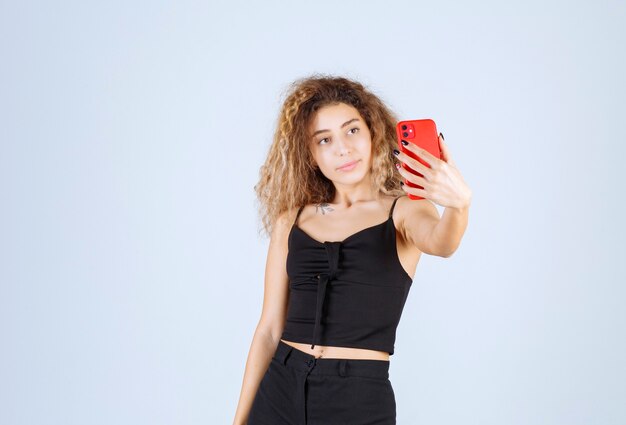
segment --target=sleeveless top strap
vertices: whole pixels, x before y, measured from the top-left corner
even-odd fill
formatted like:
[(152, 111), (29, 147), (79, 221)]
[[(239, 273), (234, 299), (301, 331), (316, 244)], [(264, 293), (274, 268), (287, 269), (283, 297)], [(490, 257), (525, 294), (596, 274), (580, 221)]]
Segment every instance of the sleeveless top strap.
[(304, 205), (300, 207), (295, 218), (293, 225), (296, 225), (300, 214), (302, 211), (304, 207)]
[(390, 209), (389, 216), (390, 219), (392, 216), (393, 211), (395, 207), (395, 205), (398, 199), (402, 196), (404, 196), (405, 195), (401, 195), (397, 197), (394, 200)]

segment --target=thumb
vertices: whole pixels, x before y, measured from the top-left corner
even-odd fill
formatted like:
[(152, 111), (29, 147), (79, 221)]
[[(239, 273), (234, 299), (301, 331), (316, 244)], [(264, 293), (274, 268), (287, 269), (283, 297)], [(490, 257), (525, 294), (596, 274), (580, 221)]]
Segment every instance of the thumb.
[(439, 136), (439, 142), (440, 148), (442, 152), (442, 160), (443, 160), (451, 165), (455, 166), (455, 163), (452, 158), (449, 149), (446, 144), (442, 133), (440, 133)]
[(440, 131), (438, 138), (439, 146), (441, 153), (441, 159), (446, 162), (448, 162), (449, 156), (449, 152), (445, 143), (443, 136), (443, 135)]

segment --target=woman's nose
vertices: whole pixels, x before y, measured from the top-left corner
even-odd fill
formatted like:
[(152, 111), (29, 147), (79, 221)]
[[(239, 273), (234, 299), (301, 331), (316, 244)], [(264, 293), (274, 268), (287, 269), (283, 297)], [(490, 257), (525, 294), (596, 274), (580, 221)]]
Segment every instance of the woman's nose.
[(346, 154), (350, 152), (350, 145), (348, 141), (347, 141), (343, 138), (339, 138), (338, 141), (335, 146), (336, 146), (338, 153), (342, 154)]

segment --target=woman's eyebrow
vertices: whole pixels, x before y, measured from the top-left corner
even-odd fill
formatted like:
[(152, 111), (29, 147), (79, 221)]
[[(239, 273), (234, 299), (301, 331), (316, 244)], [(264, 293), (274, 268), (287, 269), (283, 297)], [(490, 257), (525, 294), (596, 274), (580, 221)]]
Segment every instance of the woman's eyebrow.
[[(341, 125), (341, 129), (342, 128), (346, 126), (355, 121), (359, 121), (359, 118), (352, 118)], [(329, 132), (331, 130), (325, 129), (321, 129), (316, 131), (311, 135), (311, 137), (315, 137), (317, 134), (325, 132)]]

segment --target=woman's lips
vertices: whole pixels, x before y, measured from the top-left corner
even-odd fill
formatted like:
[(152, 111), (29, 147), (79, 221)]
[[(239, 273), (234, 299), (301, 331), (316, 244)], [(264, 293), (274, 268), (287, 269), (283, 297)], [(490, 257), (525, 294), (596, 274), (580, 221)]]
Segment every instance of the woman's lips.
[(357, 161), (353, 161), (342, 167), (339, 167), (338, 170), (345, 171), (349, 171), (355, 168), (359, 160), (355, 160)]

